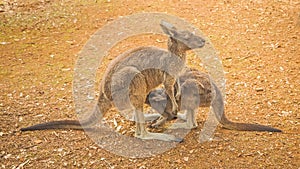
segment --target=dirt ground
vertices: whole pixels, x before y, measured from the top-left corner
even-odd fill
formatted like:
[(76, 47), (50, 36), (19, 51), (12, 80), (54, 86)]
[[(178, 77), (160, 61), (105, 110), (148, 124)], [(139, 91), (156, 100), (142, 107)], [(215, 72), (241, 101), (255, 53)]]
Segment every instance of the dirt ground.
[[(45, 0), (0, 0), (0, 115), (1, 120), (0, 129), (0, 168), (152, 168), (300, 168), (300, 117), (299, 113), (300, 103), (300, 2), (292, 0), (259, 0), (255, 1), (239, 0), (213, 0), (202, 2), (180, 0), (158, 1), (117, 1)], [(199, 132), (205, 119), (198, 118), (199, 127), (188, 134), (184, 142), (179, 144), (174, 148), (162, 154), (152, 157), (140, 159), (134, 159), (118, 156), (100, 148), (82, 131), (43, 131), (20, 133), (19, 128), (56, 119), (67, 119), (76, 118), (72, 90), (73, 73), (78, 53), (93, 33), (106, 24), (119, 17), (142, 12), (165, 12), (183, 18), (193, 24), (208, 36), (218, 51), (226, 73), (226, 114), (232, 121), (259, 123), (282, 129), (284, 133), (252, 132), (240, 132), (217, 128), (215, 135), (218, 139), (213, 141), (199, 144), (198, 140)], [(141, 40), (132, 40), (131, 46), (124, 43), (120, 44), (116, 51), (126, 51), (135, 44), (144, 45), (145, 41), (157, 44), (158, 40), (148, 35)], [(114, 57), (112, 53), (110, 59), (106, 59), (105, 66)], [(208, 112), (199, 110), (203, 117)], [(106, 70), (104, 65), (99, 72)]]

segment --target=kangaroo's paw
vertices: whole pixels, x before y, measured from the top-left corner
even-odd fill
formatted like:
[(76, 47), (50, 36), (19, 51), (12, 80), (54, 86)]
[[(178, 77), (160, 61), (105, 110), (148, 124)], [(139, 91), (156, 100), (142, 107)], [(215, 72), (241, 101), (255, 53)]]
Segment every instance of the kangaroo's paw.
[(181, 95), (181, 90), (180, 81), (178, 77), (176, 84), (177, 86), (177, 90), (176, 97), (175, 95), (176, 100), (179, 100)]
[(150, 125), (151, 128), (158, 128), (165, 124), (165, 123), (167, 120), (168, 119), (162, 116), (155, 122), (155, 123)]
[(175, 102), (173, 102), (172, 107), (172, 112), (177, 112), (178, 108), (178, 104)]
[(175, 96), (176, 100), (180, 100), (181, 95), (178, 91), (178, 94), (177, 92)]
[(161, 133), (154, 133), (148, 132), (142, 135), (135, 135), (135, 137), (145, 140), (158, 140), (172, 142), (170, 141), (179, 142), (183, 142), (183, 139), (182, 138), (178, 138), (172, 135)]
[(193, 129), (197, 128), (197, 125), (195, 124), (189, 124), (185, 122), (183, 123), (177, 123), (171, 124), (173, 125), (168, 128), (170, 129)]

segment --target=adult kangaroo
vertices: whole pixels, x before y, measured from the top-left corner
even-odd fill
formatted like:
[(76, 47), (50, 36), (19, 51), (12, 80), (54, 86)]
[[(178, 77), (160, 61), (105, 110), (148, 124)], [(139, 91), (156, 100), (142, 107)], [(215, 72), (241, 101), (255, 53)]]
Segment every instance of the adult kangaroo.
[(185, 66), (186, 55), (186, 51), (197, 48), (202, 48), (205, 44), (205, 40), (202, 38), (188, 31), (182, 31), (178, 30), (171, 24), (163, 20), (160, 25), (164, 33), (169, 36), (168, 43), (168, 50), (155, 47), (143, 47), (132, 50), (119, 56), (111, 62), (106, 71), (101, 83), (100, 93), (97, 104), (92, 114), (88, 116), (88, 118), (80, 122), (77, 120), (65, 120), (55, 121), (39, 124), (25, 128), (21, 128), (21, 131), (53, 129), (78, 129), (87, 128), (96, 124), (113, 105), (116, 106), (119, 111), (134, 112), (134, 115), (136, 124), (135, 137), (142, 139), (154, 139), (166, 141), (182, 141), (182, 139), (171, 135), (160, 133), (151, 133), (146, 130), (145, 121), (143, 110), (143, 105), (150, 91), (162, 84), (165, 86), (166, 92), (170, 99), (172, 107), (172, 111), (176, 111), (178, 107), (174, 93), (174, 87), (175, 81)]

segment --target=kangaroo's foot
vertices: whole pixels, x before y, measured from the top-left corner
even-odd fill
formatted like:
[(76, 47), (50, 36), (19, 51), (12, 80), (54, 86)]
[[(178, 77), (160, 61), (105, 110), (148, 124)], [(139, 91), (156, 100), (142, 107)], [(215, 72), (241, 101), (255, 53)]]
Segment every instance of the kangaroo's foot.
[[(144, 114), (145, 117), (144, 118), (145, 122), (152, 122), (160, 118), (162, 116), (160, 114), (156, 113), (152, 114)], [(128, 120), (132, 121), (136, 121), (136, 120), (135, 116), (132, 117)]]
[(176, 118), (177, 116), (177, 120), (178, 119), (185, 121), (187, 120), (187, 116), (186, 112), (182, 113), (177, 113)]
[(151, 140), (155, 139), (156, 140), (167, 141), (172, 142), (170, 141), (179, 142), (183, 142), (183, 139), (182, 138), (178, 138), (172, 135), (161, 133), (153, 133), (146, 131), (142, 134), (138, 135), (136, 133), (135, 137), (145, 140)]
[(152, 122), (160, 118), (162, 116), (160, 114), (156, 113), (154, 114), (144, 114), (145, 118), (145, 121), (148, 122)]
[(184, 140), (181, 138), (176, 138), (175, 136), (161, 133), (152, 133), (147, 131), (145, 127), (145, 119), (144, 115), (142, 111), (137, 111), (136, 109), (135, 114), (136, 126), (135, 137), (145, 140), (153, 139), (157, 140), (168, 141), (182, 142)]
[(172, 129), (193, 129), (197, 128), (197, 124), (192, 124), (185, 122), (183, 123), (176, 123), (172, 124), (173, 125), (168, 128)]

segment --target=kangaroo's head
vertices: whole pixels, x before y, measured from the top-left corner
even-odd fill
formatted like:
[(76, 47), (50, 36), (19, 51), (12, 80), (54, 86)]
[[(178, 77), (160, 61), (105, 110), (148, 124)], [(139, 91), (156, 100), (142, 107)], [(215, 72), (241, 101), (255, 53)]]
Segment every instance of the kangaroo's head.
[(160, 25), (164, 33), (165, 33), (170, 37), (169, 40), (168, 44), (169, 46), (172, 45), (182, 50), (187, 50), (199, 48), (203, 47), (205, 44), (205, 40), (202, 38), (189, 31), (180, 31), (175, 27), (171, 24), (165, 21), (161, 21)]

